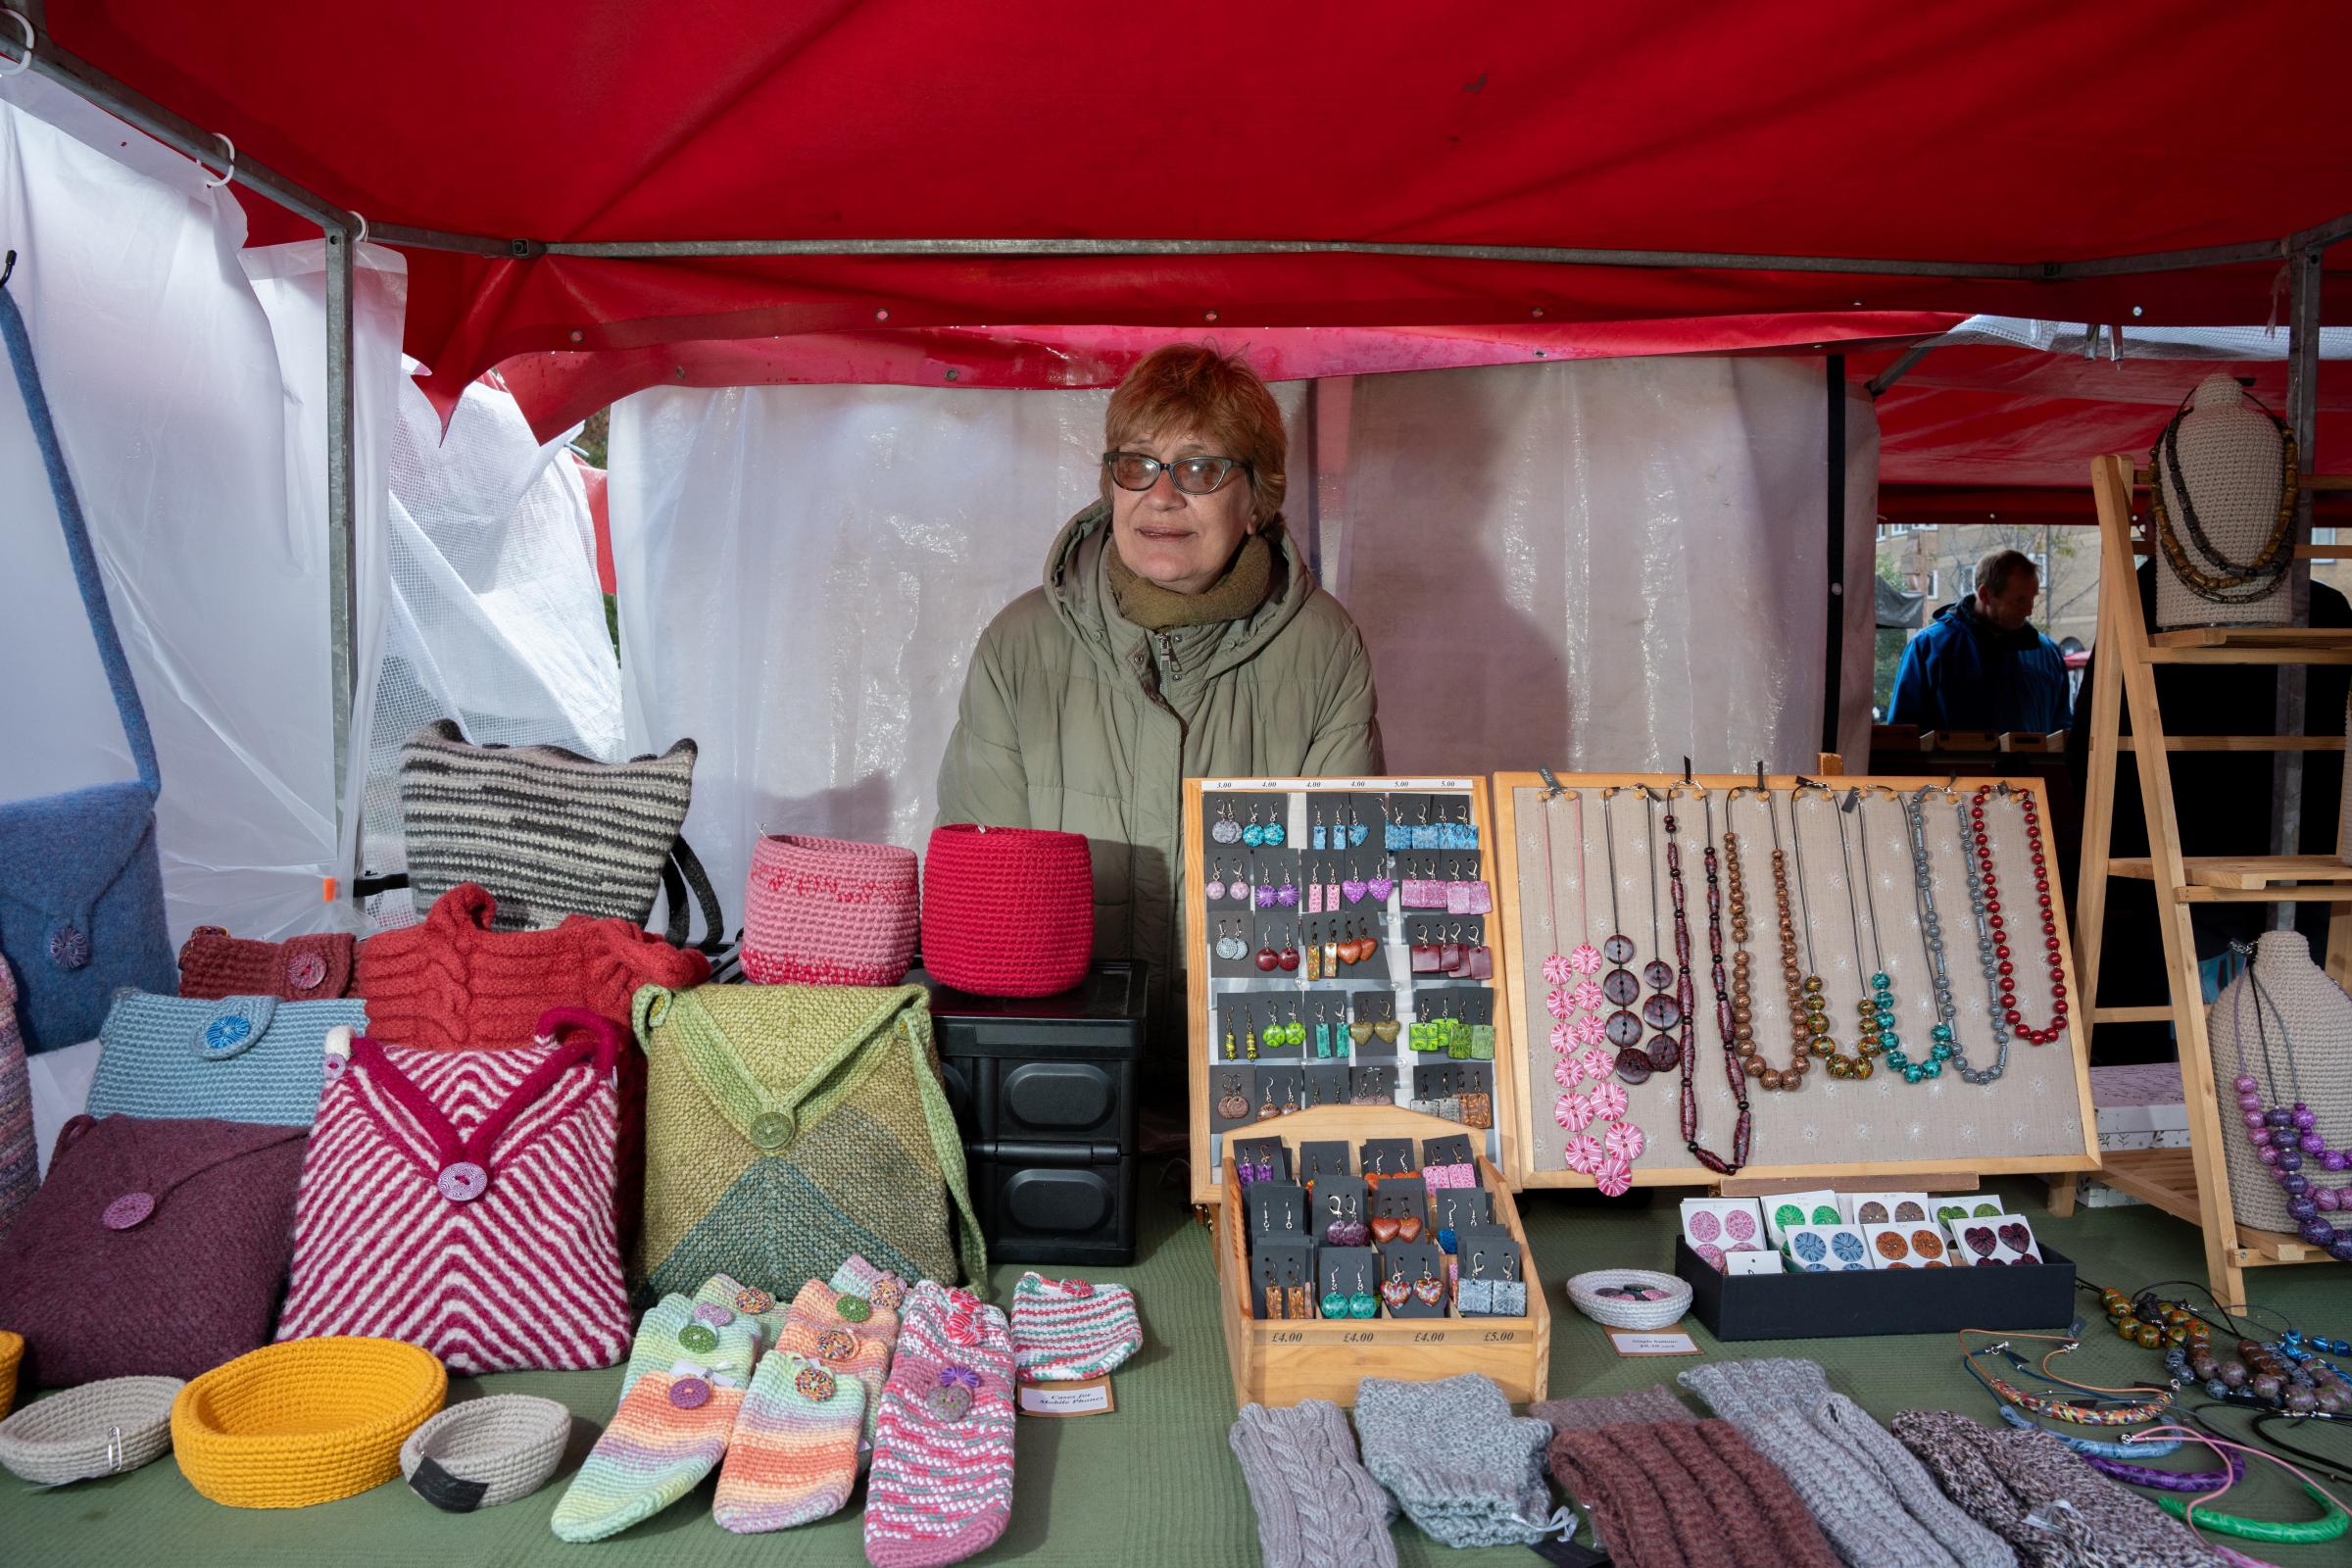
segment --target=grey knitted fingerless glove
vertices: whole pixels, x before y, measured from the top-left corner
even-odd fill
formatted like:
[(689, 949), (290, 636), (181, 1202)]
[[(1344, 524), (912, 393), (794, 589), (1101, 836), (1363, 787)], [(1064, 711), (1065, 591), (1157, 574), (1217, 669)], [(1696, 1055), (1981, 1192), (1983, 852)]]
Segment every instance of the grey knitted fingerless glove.
[(1229, 1443), (1243, 1469), (1257, 1516), (1259, 1539), (1266, 1568), (1396, 1568), (1397, 1558), (1388, 1526), (1395, 1510), (1389, 1496), (1358, 1462), (1355, 1442), (1345, 1414), (1331, 1401), (1310, 1400), (1291, 1408), (1271, 1409), (1255, 1404), (1245, 1406), (1229, 1434)]
[(1543, 1452), (1551, 1431), (1541, 1419), (1513, 1418), (1508, 1400), (1493, 1381), (1475, 1373), (1427, 1383), (1365, 1379), (1359, 1386), (1355, 1416), (1367, 1471), (1395, 1495), (1408, 1517), (1432, 1537), (1450, 1546), (1529, 1544), (1573, 1523), (1574, 1513), (1553, 1514), (1543, 1469)]

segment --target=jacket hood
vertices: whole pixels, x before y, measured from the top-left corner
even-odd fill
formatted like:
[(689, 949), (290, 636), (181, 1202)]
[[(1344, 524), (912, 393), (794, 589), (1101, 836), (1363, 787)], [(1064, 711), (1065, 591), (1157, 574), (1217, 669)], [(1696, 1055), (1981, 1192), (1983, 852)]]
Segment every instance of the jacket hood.
[[(1043, 589), (1049, 603), (1079, 643), (1108, 667), (1118, 668), (1126, 652), (1142, 646), (1146, 634), (1119, 615), (1104, 587), (1102, 558), (1111, 536), (1109, 504), (1099, 500), (1078, 512), (1062, 528), (1050, 548), (1045, 564)], [(1266, 601), (1247, 618), (1229, 624), (1202, 675), (1209, 678), (1248, 662), (1270, 643), (1316, 592), (1316, 584), (1287, 530), (1278, 525), (1267, 535), (1275, 557), (1273, 585)]]

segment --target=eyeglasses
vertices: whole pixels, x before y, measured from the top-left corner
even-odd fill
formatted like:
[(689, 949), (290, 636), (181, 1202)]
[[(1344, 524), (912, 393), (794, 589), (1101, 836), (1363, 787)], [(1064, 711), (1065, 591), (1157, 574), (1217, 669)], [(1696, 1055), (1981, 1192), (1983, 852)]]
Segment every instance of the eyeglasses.
[(1197, 456), (1165, 462), (1138, 452), (1108, 451), (1102, 456), (1114, 483), (1123, 489), (1139, 492), (1151, 490), (1164, 468), (1178, 491), (1194, 495), (1210, 495), (1224, 486), (1236, 469), (1248, 470), (1249, 465), (1237, 458)]

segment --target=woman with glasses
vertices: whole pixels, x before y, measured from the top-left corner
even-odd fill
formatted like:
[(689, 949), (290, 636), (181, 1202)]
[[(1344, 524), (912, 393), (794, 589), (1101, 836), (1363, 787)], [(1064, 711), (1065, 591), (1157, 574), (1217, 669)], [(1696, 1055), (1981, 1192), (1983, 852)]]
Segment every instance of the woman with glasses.
[(1093, 846), (1098, 958), (1148, 958), (1164, 1071), (1181, 1074), (1183, 943), (1179, 942), (1180, 783), (1187, 776), (1377, 775), (1383, 764), (1370, 660), (1348, 613), (1316, 584), (1282, 523), (1287, 440), (1280, 413), (1267, 387), (1241, 360), (1199, 345), (1173, 345), (1146, 357), (1122, 380), (1107, 408), (1101, 498), (1065, 523), (1047, 554), (1043, 584), (1012, 602), (984, 632), (974, 653), (938, 784), (939, 819), (1086, 833)]

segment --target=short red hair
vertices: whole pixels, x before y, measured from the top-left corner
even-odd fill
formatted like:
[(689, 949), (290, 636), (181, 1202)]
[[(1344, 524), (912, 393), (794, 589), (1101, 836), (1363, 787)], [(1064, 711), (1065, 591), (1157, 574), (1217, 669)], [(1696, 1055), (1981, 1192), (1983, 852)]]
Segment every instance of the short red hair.
[[(1245, 462), (1252, 492), (1252, 523), (1262, 529), (1278, 518), (1287, 489), (1287, 434), (1277, 402), (1264, 382), (1241, 358), (1200, 344), (1181, 343), (1161, 347), (1136, 364), (1121, 381), (1109, 401), (1105, 426), (1106, 450), (1120, 450), (1130, 442), (1178, 429), (1192, 429), (1218, 454)], [(1109, 480), (1103, 479), (1106, 500)]]

